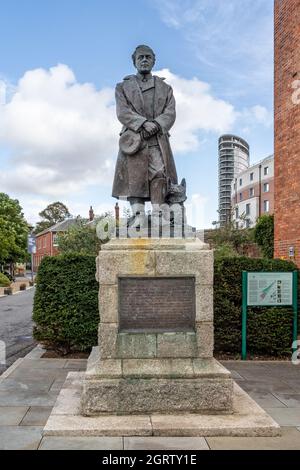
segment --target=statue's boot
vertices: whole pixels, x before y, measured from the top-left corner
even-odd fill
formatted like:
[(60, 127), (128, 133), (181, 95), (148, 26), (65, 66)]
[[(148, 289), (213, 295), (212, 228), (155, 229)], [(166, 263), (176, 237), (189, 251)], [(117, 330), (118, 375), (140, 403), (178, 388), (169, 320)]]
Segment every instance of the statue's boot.
[(164, 214), (163, 213), (161, 206), (165, 204), (166, 197), (167, 193), (167, 184), (165, 178), (156, 178), (151, 181), (150, 186), (150, 194), (152, 207), (151, 224), (154, 225), (159, 225), (160, 221), (160, 214)]
[(132, 222), (130, 222), (130, 227), (137, 228), (144, 228), (146, 224), (146, 221), (145, 206), (144, 202), (136, 201), (131, 201), (130, 204), (131, 204), (132, 216)]

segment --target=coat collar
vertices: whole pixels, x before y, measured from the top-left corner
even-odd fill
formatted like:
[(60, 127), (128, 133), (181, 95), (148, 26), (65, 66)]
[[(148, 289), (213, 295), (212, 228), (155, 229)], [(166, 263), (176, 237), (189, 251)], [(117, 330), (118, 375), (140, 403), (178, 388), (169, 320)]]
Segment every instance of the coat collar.
[[(137, 75), (132, 75), (124, 78), (123, 87), (126, 96), (128, 100), (131, 104), (137, 113), (143, 116), (144, 114), (144, 101), (142, 93), (138, 83), (138, 79)], [(161, 114), (165, 105), (168, 93), (168, 89), (167, 85), (163, 81), (163, 80), (156, 76), (154, 76), (155, 86), (154, 103), (154, 107), (155, 117)]]

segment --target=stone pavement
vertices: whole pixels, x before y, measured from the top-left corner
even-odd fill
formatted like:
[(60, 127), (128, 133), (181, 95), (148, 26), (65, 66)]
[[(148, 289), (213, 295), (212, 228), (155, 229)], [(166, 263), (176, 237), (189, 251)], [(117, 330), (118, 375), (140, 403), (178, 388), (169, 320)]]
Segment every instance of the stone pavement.
[(0, 449), (41, 449), (58, 449), (133, 450), (137, 449), (148, 450), (198, 450), (221, 449), (277, 449), (300, 450), (300, 366), (293, 365), (289, 362), (269, 361), (263, 362), (243, 361), (224, 361), (223, 364), (231, 371), (236, 382), (282, 426), (282, 437), (257, 437), (253, 438), (221, 437), (204, 438), (200, 437), (183, 438), (159, 437), (56, 437), (52, 436), (42, 437), (42, 431), (60, 390), (69, 371), (81, 371), (86, 369), (86, 359), (42, 359), (43, 349), (37, 347), (24, 358), (16, 361), (0, 378)]

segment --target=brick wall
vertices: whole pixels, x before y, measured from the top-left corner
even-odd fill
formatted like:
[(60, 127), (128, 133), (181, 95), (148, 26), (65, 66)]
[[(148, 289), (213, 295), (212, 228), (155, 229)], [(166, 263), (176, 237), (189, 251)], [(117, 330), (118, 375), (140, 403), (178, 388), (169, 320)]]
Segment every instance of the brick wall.
[(34, 271), (37, 271), (39, 265), (44, 256), (54, 256), (58, 254), (59, 252), (56, 246), (53, 246), (53, 240), (55, 235), (56, 234), (52, 232), (48, 232), (37, 237), (36, 240), (36, 252), (33, 256)]
[[(300, 267), (300, 98), (300, 93), (296, 93), (295, 86), (300, 91), (300, 0), (275, 0), (275, 257), (289, 258), (289, 247), (293, 246), (296, 251), (295, 260)], [(298, 104), (292, 100), (293, 95), (298, 97)]]

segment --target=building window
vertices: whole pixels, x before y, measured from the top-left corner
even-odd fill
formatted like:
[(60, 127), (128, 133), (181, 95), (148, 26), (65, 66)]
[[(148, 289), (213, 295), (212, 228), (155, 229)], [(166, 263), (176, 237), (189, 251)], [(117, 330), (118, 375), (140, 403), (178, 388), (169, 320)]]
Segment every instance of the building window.
[(55, 234), (53, 236), (53, 246), (58, 246), (58, 236), (59, 235)]
[(242, 185), (242, 178), (240, 178), (239, 183), (241, 187)]
[(239, 229), (239, 224), (240, 223), (236, 222), (236, 229)]
[(253, 181), (254, 177), (254, 173), (252, 173), (254, 172), (250, 173), (250, 181)]
[(239, 196), (240, 200), (241, 202), (243, 198), (242, 193), (241, 192)]
[(269, 212), (269, 200), (265, 200), (264, 203), (264, 212)]
[(246, 215), (250, 215), (250, 204), (246, 204)]
[(264, 167), (264, 174), (266, 177), (269, 173), (269, 167)]
[(239, 209), (237, 206), (235, 209), (235, 216), (237, 220), (239, 217)]
[(249, 228), (250, 226), (250, 220), (248, 219), (246, 219), (246, 228)]
[(250, 188), (249, 191), (249, 197), (253, 197), (254, 195), (254, 188)]
[(269, 192), (269, 183), (264, 183), (263, 190), (265, 192)]

